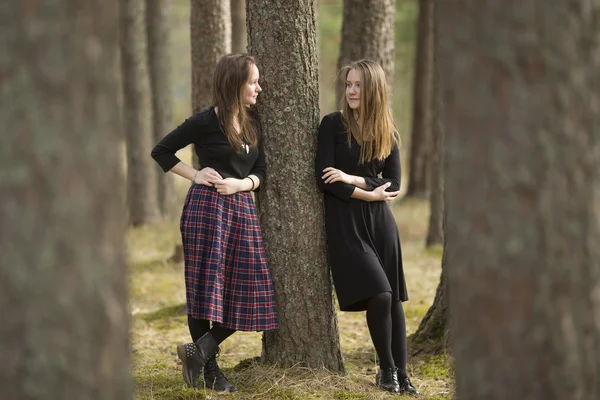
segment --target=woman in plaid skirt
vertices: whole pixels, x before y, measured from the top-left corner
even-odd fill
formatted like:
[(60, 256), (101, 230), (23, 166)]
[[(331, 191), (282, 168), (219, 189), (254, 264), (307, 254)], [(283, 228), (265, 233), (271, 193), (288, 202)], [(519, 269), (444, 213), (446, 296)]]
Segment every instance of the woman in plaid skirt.
[[(251, 109), (261, 91), (258, 68), (253, 57), (245, 54), (226, 55), (218, 62), (213, 78), (213, 105), (187, 119), (158, 143), (152, 151), (152, 156), (165, 172), (170, 171), (192, 181), (183, 209), (180, 225), (184, 250), (186, 294), (189, 330), (194, 343), (181, 344), (176, 348), (183, 365), (182, 371), (185, 382), (192, 387), (198, 387), (198, 379), (203, 373), (206, 386), (215, 390), (232, 392), (237, 390), (223, 375), (216, 361), (219, 344), (236, 331), (260, 331), (278, 329), (278, 324), (273, 287), (251, 191), (257, 190), (265, 180), (265, 161), (257, 116)], [(192, 143), (202, 166), (197, 170), (182, 162), (174, 153)]]

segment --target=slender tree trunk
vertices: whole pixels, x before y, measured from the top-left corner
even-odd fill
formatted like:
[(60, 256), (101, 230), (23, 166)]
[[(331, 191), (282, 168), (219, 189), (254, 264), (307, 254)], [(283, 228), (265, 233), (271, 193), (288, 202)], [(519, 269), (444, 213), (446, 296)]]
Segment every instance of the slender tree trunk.
[[(170, 48), (170, 31), (168, 22), (170, 6), (169, 0), (146, 0), (146, 27), (148, 47), (148, 61), (152, 100), (153, 132), (154, 142), (158, 142), (172, 127), (172, 118), (171, 69), (169, 52)], [(172, 174), (164, 174), (156, 164), (158, 206), (163, 217), (168, 218), (175, 216), (175, 203), (174, 180)]]
[(127, 196), (130, 222), (135, 226), (156, 222), (158, 215), (156, 180), (156, 168), (149, 156), (152, 143), (152, 137), (150, 129), (150, 113), (151, 109), (149, 91), (148, 74), (146, 62), (146, 43), (144, 31), (144, 5), (142, 0), (121, 0), (120, 5), (120, 34), (123, 100), (123, 111), (125, 134), (127, 146)]
[(425, 198), (429, 194), (430, 186), (435, 183), (429, 181), (431, 174), (432, 153), (433, 139), (431, 131), (432, 105), (433, 59), (433, 14), (434, 0), (419, 0), (419, 12), (415, 66), (413, 88), (413, 110), (409, 178), (406, 196)]
[(276, 363), (288, 367), (299, 363), (316, 368), (324, 367), (333, 371), (344, 372), (338, 333), (337, 319), (334, 306), (332, 285), (326, 259), (323, 199), (314, 181), (314, 155), (316, 148), (316, 130), (319, 120), (318, 95), (318, 62), (316, 56), (316, 32), (313, 0), (257, 0), (248, 3), (249, 47), (251, 52), (259, 61), (263, 91), (258, 106), (265, 138), (265, 149), (268, 166), (267, 180), (258, 197), (261, 222), (276, 292), (280, 327), (278, 331), (265, 333), (263, 340), (263, 360), (268, 363)]
[(4, 2), (0, 8), (0, 58), (2, 62), (2, 82), (0, 86), (0, 117), (4, 124), (0, 162), (0, 252), (3, 256), (0, 271), (1, 314), (0, 335), (0, 384), (3, 399), (44, 400), (82, 399), (130, 399), (131, 395), (124, 248), (124, 185), (120, 168), (121, 127), (115, 94), (118, 90), (118, 8), (115, 0), (93, 0), (84, 2), (55, 1), (51, 2), (29, 1), (26, 8), (21, 2)]
[[(212, 105), (212, 93), (213, 73), (220, 58), (231, 52), (231, 19), (230, 0), (191, 0), (191, 16), (190, 20), (191, 30), (192, 99), (192, 107), (194, 114)], [(199, 161), (193, 152), (193, 163), (195, 167), (199, 167)]]
[(442, 271), (440, 277), (440, 281), (432, 305), (420, 323), (418, 328), (414, 335), (410, 338), (410, 348), (412, 354), (417, 354), (422, 352), (429, 353), (438, 353), (445, 350), (449, 347), (449, 320), (447, 270), (447, 251), (445, 247), (442, 258)]
[[(395, 29), (394, 25), (396, 5), (394, 0), (344, 0), (342, 35), (340, 51), (338, 62), (338, 69), (348, 62), (364, 58), (371, 59), (380, 63), (385, 72), (388, 83), (391, 88), (394, 72), (394, 47)], [(336, 110), (339, 105), (343, 90), (342, 82), (337, 82)]]
[(231, 0), (232, 35), (232, 53), (247, 53), (247, 40), (246, 17), (246, 9), (245, 0)]
[(598, 44), (600, 5), (597, 1), (555, 0), (549, 8), (546, 3), (531, 3), (522, 7), (508, 7), (504, 3), (457, 1), (437, 3), (443, 17), (440, 24), (441, 69), (443, 74), (448, 168), (446, 189), (448, 212), (448, 270), (458, 397), (463, 400), (476, 399), (584, 400), (600, 398), (600, 203), (600, 79), (600, 55)]
[[(433, 115), (432, 132), (434, 140), (434, 153), (432, 170), (434, 174), (432, 181), (433, 185), (430, 199), (431, 209), (426, 245), (430, 246), (434, 244), (445, 244), (442, 259), (442, 271), (439, 283), (433, 303), (420, 324), (411, 341), (412, 352), (423, 352), (434, 353), (447, 349), (449, 342), (449, 320), (447, 270), (447, 249), (448, 243), (444, 243), (445, 200), (444, 175), (446, 171), (444, 152), (445, 147), (444, 104), (442, 98), (442, 84), (439, 67), (438, 46), (439, 38), (437, 34), (437, 29), (433, 29), (433, 43), (434, 63), (433, 84), (434, 88), (433, 95)], [(439, 24), (439, 19), (444, 17), (435, 9), (434, 28)]]
[[(445, 139), (443, 123), (443, 116), (442, 85), (436, 54), (437, 52), (437, 33), (434, 26), (437, 22), (433, 20), (433, 11), (432, 14), (432, 26), (431, 30), (432, 42), (432, 53), (433, 55), (431, 60), (433, 72), (431, 78), (433, 86), (431, 103), (433, 108), (431, 129), (430, 134), (432, 141), (431, 167), (429, 171), (431, 175), (429, 180), (431, 184), (430, 203), (430, 214), (428, 230), (426, 241), (426, 247), (438, 244), (442, 244), (444, 240), (444, 229), (443, 225), (444, 209), (444, 157)], [(436, 18), (442, 17), (436, 14)]]

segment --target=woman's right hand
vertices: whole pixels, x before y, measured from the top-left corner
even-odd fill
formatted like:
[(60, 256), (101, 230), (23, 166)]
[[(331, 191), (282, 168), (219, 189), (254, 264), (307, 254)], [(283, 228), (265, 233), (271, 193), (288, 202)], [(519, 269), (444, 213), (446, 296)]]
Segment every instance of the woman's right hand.
[(372, 201), (390, 201), (394, 199), (399, 193), (399, 191), (389, 192), (385, 190), (392, 184), (389, 182), (386, 183), (376, 188), (371, 192), (372, 194)]
[(196, 173), (194, 177), (194, 183), (212, 187), (215, 182), (223, 179), (219, 173), (211, 167), (206, 167)]

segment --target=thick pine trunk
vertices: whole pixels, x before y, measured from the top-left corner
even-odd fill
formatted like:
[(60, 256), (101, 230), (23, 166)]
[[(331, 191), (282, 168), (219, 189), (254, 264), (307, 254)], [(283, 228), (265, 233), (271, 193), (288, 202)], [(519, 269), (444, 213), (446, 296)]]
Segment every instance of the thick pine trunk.
[[(394, 69), (394, 47), (395, 29), (394, 25), (396, 5), (394, 0), (344, 0), (344, 6), (341, 44), (338, 62), (338, 70), (349, 61), (354, 61), (365, 58), (379, 62), (384, 70), (390, 87), (393, 81)], [(336, 86), (337, 95), (335, 109), (339, 107), (341, 97), (343, 93), (343, 85), (338, 82)]]
[[(213, 74), (217, 63), (221, 57), (231, 52), (231, 19), (230, 0), (191, 0), (190, 26), (191, 42), (192, 94), (192, 112), (196, 113), (212, 105), (212, 94)], [(193, 152), (193, 165), (199, 168), (199, 161)]]
[(428, 196), (431, 186), (436, 184), (430, 181), (431, 173), (432, 156), (433, 139), (431, 130), (432, 108), (433, 58), (433, 16), (434, 0), (420, 0), (417, 35), (417, 41), (413, 88), (413, 109), (409, 177), (406, 196), (424, 198)]
[(318, 95), (318, 63), (316, 55), (316, 32), (313, 0), (257, 0), (248, 3), (249, 49), (259, 62), (263, 94), (259, 96), (258, 107), (265, 137), (265, 148), (267, 163), (267, 179), (258, 196), (261, 223), (275, 287), (280, 324), (280, 330), (265, 334), (263, 342), (263, 361), (278, 364), (285, 367), (300, 364), (342, 372), (344, 368), (340, 347), (331, 281), (326, 259), (323, 199), (314, 180), (314, 156), (316, 148), (316, 130), (319, 120)]
[(232, 53), (247, 53), (247, 40), (246, 17), (246, 11), (245, 0), (230, 0), (231, 2), (232, 35)]
[[(170, 4), (169, 0), (146, 0), (146, 26), (148, 49), (148, 62), (152, 103), (152, 129), (154, 142), (158, 142), (172, 127), (172, 116), (171, 71), (169, 49), (170, 51), (170, 31), (168, 23)], [(175, 216), (175, 201), (174, 182), (172, 174), (164, 174), (156, 164), (158, 207), (163, 217), (168, 218)]]
[(127, 199), (130, 222), (135, 226), (156, 222), (158, 215), (158, 209), (156, 191), (156, 167), (149, 156), (152, 144), (150, 106), (148, 75), (146, 60), (146, 44), (144, 28), (144, 7), (143, 0), (121, 0), (120, 5), (120, 37), (123, 98), (123, 113), (125, 134), (127, 149)]
[(120, 167), (121, 128), (115, 95), (118, 91), (118, 6), (115, 0), (92, 0), (84, 2), (58, 1), (29, 1), (26, 8), (19, 2), (4, 2), (0, 8), (0, 58), (2, 62), (2, 83), (0, 87), (0, 118), (4, 122), (0, 162), (0, 252), (2, 259), (0, 270), (0, 290), (3, 300), (0, 304), (0, 385), (3, 399), (52, 400), (75, 399), (131, 399), (127, 302), (124, 251), (124, 184)]
[(448, 270), (458, 397), (463, 400), (476, 399), (584, 400), (600, 398), (600, 200), (600, 102), (599, 3), (579, 0), (555, 0), (550, 7), (542, 1), (510, 7), (503, 3), (460, 1), (440, 2), (440, 58), (446, 108), (447, 160), (446, 190), (447, 204)]

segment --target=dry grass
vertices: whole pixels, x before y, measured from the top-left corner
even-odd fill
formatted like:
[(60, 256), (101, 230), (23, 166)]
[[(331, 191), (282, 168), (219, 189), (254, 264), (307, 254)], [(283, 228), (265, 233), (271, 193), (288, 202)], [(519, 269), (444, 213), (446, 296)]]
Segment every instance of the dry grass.
[[(375, 387), (373, 381), (376, 370), (375, 353), (368, 334), (364, 313), (339, 313), (341, 343), (348, 374), (343, 376), (301, 367), (282, 369), (275, 366), (263, 366), (255, 360), (261, 353), (261, 334), (239, 332), (223, 343), (223, 350), (219, 361), (229, 377), (241, 390), (235, 394), (219, 394), (215, 392), (185, 388), (175, 350), (175, 345), (189, 340), (184, 306), (185, 296), (182, 265), (167, 262), (175, 246), (180, 240), (177, 222), (164, 225), (131, 230), (129, 237), (129, 254), (132, 267), (130, 283), (132, 324), (133, 369), (136, 385), (136, 399), (374, 399), (403, 398), (384, 393)], [(427, 226), (428, 206), (425, 201), (399, 200), (393, 206), (402, 239), (405, 272), (408, 283), (410, 299), (405, 305), (408, 332), (413, 333), (431, 303), (439, 280), (441, 251), (425, 251), (423, 244)], [(447, 356), (409, 358), (409, 372), (414, 383), (422, 393), (421, 399), (450, 399), (453, 395), (452, 375)]]

